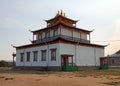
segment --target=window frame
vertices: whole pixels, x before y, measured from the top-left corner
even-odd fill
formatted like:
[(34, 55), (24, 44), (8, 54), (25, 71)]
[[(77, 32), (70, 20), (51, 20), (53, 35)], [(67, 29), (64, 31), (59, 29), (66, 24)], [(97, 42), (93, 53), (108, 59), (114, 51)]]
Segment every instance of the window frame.
[(112, 59), (112, 64), (115, 64), (115, 59)]
[[(51, 61), (56, 61), (56, 53), (57, 49), (55, 47), (54, 49), (50, 49), (51, 51)], [(55, 55), (52, 54), (55, 53)]]
[[(46, 61), (46, 51), (48, 50), (41, 50), (41, 61)], [(45, 53), (45, 58), (44, 56)]]
[(30, 52), (26, 52), (26, 62), (30, 62)]
[(24, 53), (20, 53), (20, 62), (24, 62)]
[(33, 51), (33, 61), (36, 62), (38, 61), (38, 51)]
[(53, 32), (53, 36), (57, 36), (58, 34), (58, 29), (54, 29)]

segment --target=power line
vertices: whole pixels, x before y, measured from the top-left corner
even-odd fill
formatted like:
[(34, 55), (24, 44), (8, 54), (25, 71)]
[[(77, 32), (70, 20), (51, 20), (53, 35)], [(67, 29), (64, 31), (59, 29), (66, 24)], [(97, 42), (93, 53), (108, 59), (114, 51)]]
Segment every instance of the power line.
[(106, 41), (92, 41), (95, 42), (113, 42), (120, 41), (120, 40), (110, 40)]

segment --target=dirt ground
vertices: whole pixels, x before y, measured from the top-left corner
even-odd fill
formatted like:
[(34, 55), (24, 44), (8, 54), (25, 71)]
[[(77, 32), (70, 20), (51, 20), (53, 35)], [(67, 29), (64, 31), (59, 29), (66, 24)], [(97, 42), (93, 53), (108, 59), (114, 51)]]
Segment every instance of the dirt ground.
[(7, 72), (9, 73), (0, 73), (0, 86), (120, 86), (120, 75), (111, 75), (96, 73), (92, 72), (94, 73), (88, 73), (90, 74), (83, 72), (84, 73), (80, 72), (59, 72), (45, 73), (29, 74), (25, 73), (21, 73), (9, 72), (11, 73)]

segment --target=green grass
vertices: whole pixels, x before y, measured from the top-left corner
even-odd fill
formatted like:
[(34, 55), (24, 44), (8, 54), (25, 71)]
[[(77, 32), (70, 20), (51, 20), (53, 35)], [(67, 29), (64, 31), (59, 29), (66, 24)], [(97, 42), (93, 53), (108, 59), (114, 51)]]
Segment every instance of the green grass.
[(15, 73), (30, 74), (42, 74), (43, 76), (43, 74), (47, 75), (52, 74), (56, 74), (60, 76), (60, 77), (64, 74), (70, 73), (74, 76), (79, 77), (85, 77), (90, 76), (98, 78), (99, 77), (105, 77), (107, 75), (117, 76), (120, 77), (120, 69), (115, 69), (101, 70), (88, 70), (73, 72), (60, 72), (48, 71), (44, 71), (30, 70), (12, 70), (12, 67), (0, 67), (0, 73), (5, 73), (3, 72), (8, 73)]
[(15, 78), (6, 78), (3, 80), (13, 80)]
[(116, 86), (120, 86), (120, 81), (118, 82), (106, 82), (102, 84), (104, 84)]
[(5, 78), (4, 76), (0, 76), (0, 79)]
[(80, 74), (90, 76), (96, 76), (94, 75), (99, 76), (101, 75), (102, 76), (111, 75), (116, 76), (120, 76), (120, 69), (110, 69), (108, 70), (92, 70), (82, 71), (78, 71), (77, 74)]
[(0, 71), (11, 70), (13, 68), (11, 67), (0, 67)]

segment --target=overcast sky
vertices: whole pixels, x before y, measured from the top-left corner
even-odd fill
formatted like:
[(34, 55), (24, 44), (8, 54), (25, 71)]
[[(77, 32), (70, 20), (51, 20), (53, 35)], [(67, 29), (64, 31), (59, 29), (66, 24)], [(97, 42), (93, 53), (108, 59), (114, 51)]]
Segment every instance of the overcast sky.
[[(78, 24), (77, 22), (77, 27), (86, 29), (87, 30), (94, 30), (91, 34), (91, 39), (93, 43), (101, 44), (102, 45), (107, 45), (109, 42), (110, 44), (109, 46), (105, 48), (105, 55), (111, 54), (115, 52), (120, 49), (120, 41), (116, 41), (112, 42), (109, 40), (120, 40), (120, 0), (0, 0), (0, 60), (12, 60), (12, 53), (15, 52), (15, 48), (14, 50), (11, 46), (12, 43), (14, 46), (18, 46), (30, 43), (29, 39), (32, 39), (32, 33), (29, 32), (29, 30), (36, 30), (42, 28), (44, 28), (46, 26), (46, 22), (45, 24), (44, 20), (50, 19), (54, 17), (58, 11), (58, 10), (62, 10), (66, 13), (67, 17), (72, 19), (79, 20)], [(105, 42), (100, 42), (102, 41), (107, 41)]]

